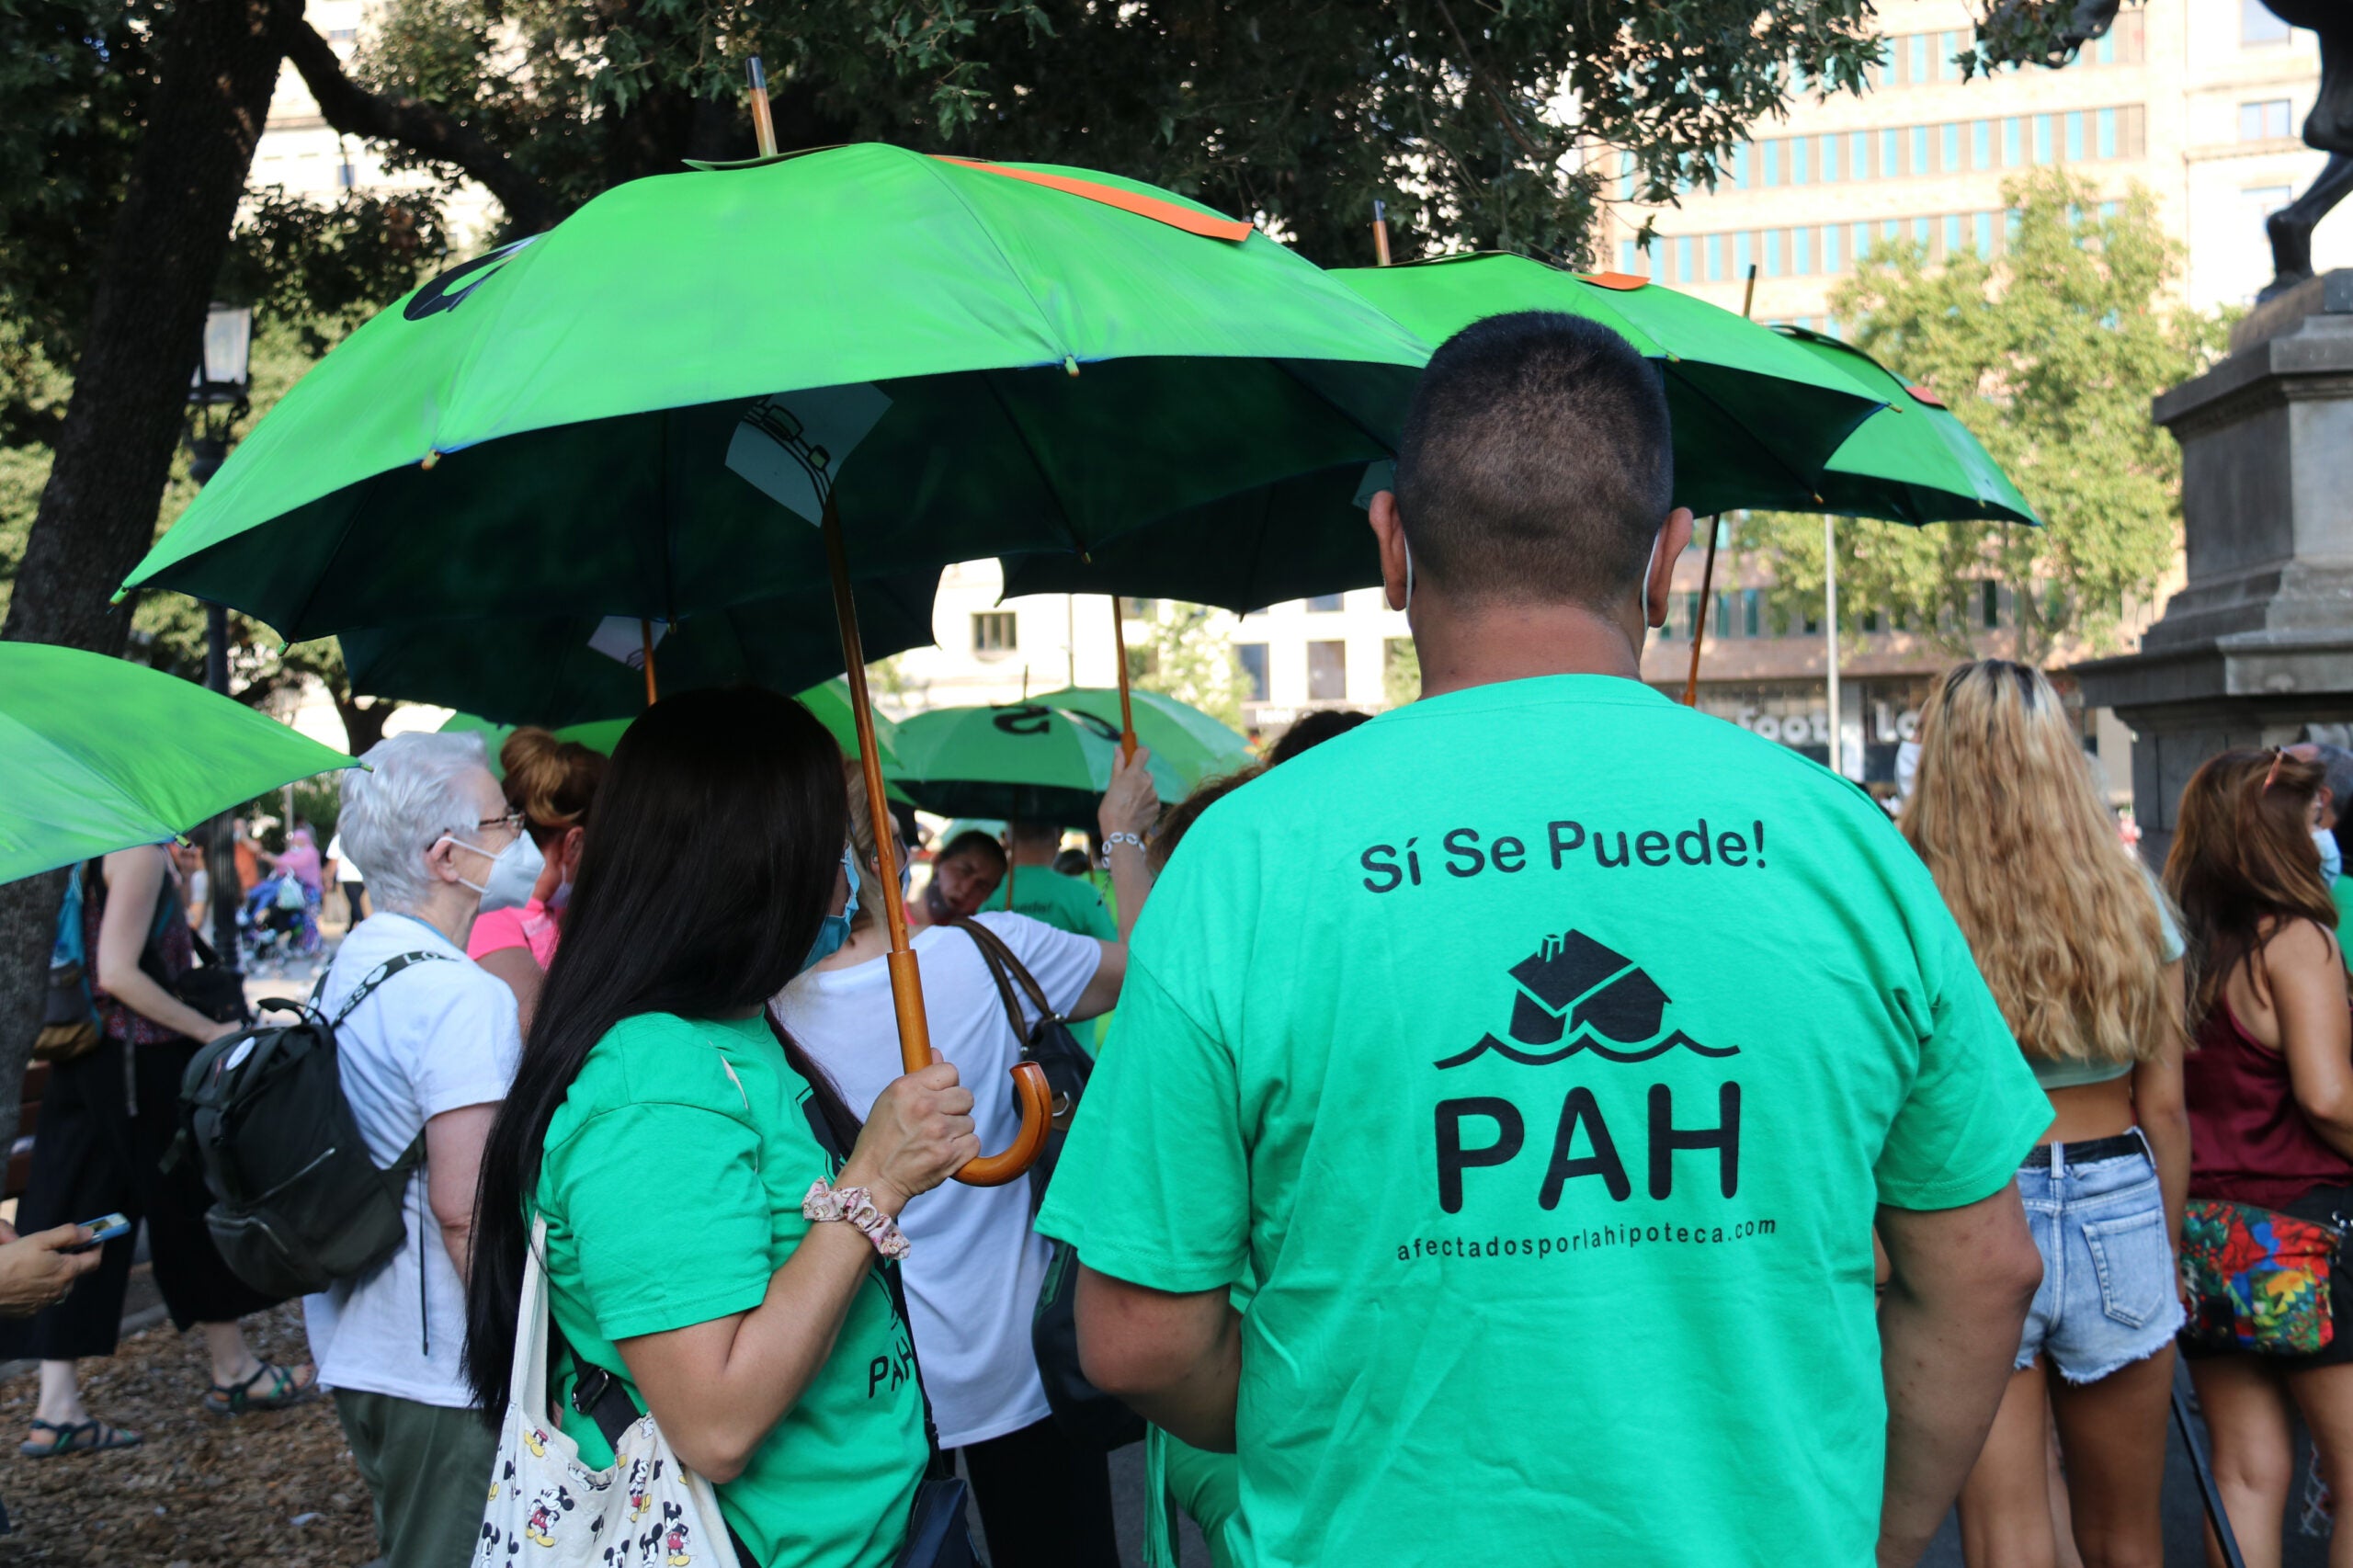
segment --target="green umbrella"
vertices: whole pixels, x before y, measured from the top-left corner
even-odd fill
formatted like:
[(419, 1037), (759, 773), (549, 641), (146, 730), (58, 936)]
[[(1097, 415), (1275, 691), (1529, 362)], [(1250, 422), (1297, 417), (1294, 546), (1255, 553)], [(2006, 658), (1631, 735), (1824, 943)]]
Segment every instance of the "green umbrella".
[[(844, 668), (831, 594), (821, 585), (808, 591), (689, 616), (665, 631), (621, 618), (585, 616), (426, 622), (344, 631), (340, 640), (353, 691), (445, 706), (502, 722), (561, 726), (635, 715), (649, 700), (643, 642), (650, 642), (660, 692), (747, 684), (795, 691)], [(855, 594), (867, 652), (876, 657), (933, 642), (932, 612), (937, 569), (858, 583)], [(844, 730), (845, 750), (857, 749)]]
[[(856, 709), (864, 716), (863, 653), (847, 582), (1019, 550), (1085, 549), (1154, 517), (1302, 471), (1384, 454), (1428, 347), (1350, 291), (1249, 226), (1132, 180), (1042, 165), (989, 165), (869, 144), (626, 183), (595, 199), (554, 229), (448, 270), (360, 328), (281, 400), (128, 580), (233, 604), (293, 639), (416, 619), (598, 616), (664, 623), (834, 581)], [(879, 756), (866, 748), (904, 1059), (912, 1071), (933, 1059), (896, 882)], [(1016, 1156), (975, 1163), (964, 1180), (1009, 1181), (1043, 1144), (1047, 1100), (1041, 1074), (1023, 1069), (1024, 1131)]]
[[(1118, 728), (1033, 702), (998, 706), (940, 708), (914, 714), (900, 722), (897, 731), (898, 765), (884, 771), (915, 804), (938, 815), (1045, 822), (1074, 828), (1094, 824), (1099, 798), (1108, 787), (1119, 744)], [(1155, 756), (1149, 766), (1156, 791), (1165, 801), (1181, 799), (1189, 787), (1179, 773)]]
[(1137, 181), (1040, 165), (970, 164), (868, 143), (739, 168), (641, 178), (600, 195), (552, 230), (451, 268), (363, 325), (281, 399), (128, 580), (233, 604), (294, 640), (409, 619), (589, 614), (663, 620), (805, 589), (827, 574), (820, 536), (728, 464), (743, 440), (772, 460), (798, 427), (818, 447), (858, 574), (900, 572), (1025, 549), (1083, 549), (1151, 518), (1305, 469), (1384, 456), (1428, 347), (1351, 291), (1266, 236)]
[[(1389, 267), (1344, 269), (1332, 274), (1433, 344), (1489, 315), (1529, 310), (1563, 311), (1608, 324), (1659, 365), (1673, 422), (1677, 502), (1704, 515), (1739, 507), (1807, 507), (1817, 502), (1824, 466), (1846, 439), (1898, 392), (1875, 377), (1824, 359), (1726, 310), (1625, 275), (1578, 276), (1517, 256), (1481, 253)], [(1368, 470), (1358, 463), (1284, 477), (1269, 484), (1214, 499), (1098, 546), (1085, 559), (1065, 553), (1010, 555), (1004, 562), (1006, 594), (1089, 593), (1173, 597), (1244, 612), (1304, 596), (1377, 585), (1381, 568), (1363, 511)]]
[(0, 883), (119, 849), (174, 838), (189, 826), (297, 778), (359, 764), (258, 711), (153, 667), (69, 648), (18, 642), (0, 642)]
[[(1188, 792), (1204, 778), (1246, 767), (1255, 759), (1244, 736), (1201, 710), (1158, 692), (1137, 690), (1131, 693), (1132, 717), (1139, 743), (1151, 751), (1156, 785), (1164, 776), (1162, 769), (1177, 776)], [(1119, 740), (1122, 717), (1121, 694), (1117, 688), (1066, 687), (1032, 698), (1034, 704), (1068, 714), (1108, 739)]]
[[(858, 753), (858, 736), (846, 679), (838, 677), (800, 692), (798, 698), (838, 741), (847, 756)], [(561, 740), (575, 742), (608, 756), (629, 725), (629, 720), (610, 720), (563, 726), (551, 732)], [(471, 731), (482, 734), (492, 759), (493, 771), (504, 776), (497, 760), (500, 748), (516, 727), (462, 712), (454, 714), (440, 726), (444, 732)], [(894, 739), (897, 726), (886, 717), (877, 713), (874, 718), (877, 741), (886, 763), (895, 759)]]
[(1817, 477), (1844, 440), (1890, 395), (1876, 381), (1865, 381), (1728, 310), (1625, 274), (1576, 275), (1512, 255), (1479, 254), (1386, 267), (1344, 269), (1333, 275), (1434, 345), (1486, 316), (1519, 311), (1555, 311), (1583, 316), (1611, 327), (1660, 367), (1674, 429), (1676, 503), (1703, 516), (1743, 507), (1775, 508), (1812, 504), (1817, 494)]
[(1796, 326), (1775, 328), (1805, 351), (1877, 391), (1888, 405), (1867, 420), (1838, 448), (1822, 479), (1820, 505), (1802, 508), (1917, 525), (1977, 518), (2041, 527), (2040, 518), (1980, 443), (1927, 388), (1906, 381), (1863, 352), (1826, 335)]

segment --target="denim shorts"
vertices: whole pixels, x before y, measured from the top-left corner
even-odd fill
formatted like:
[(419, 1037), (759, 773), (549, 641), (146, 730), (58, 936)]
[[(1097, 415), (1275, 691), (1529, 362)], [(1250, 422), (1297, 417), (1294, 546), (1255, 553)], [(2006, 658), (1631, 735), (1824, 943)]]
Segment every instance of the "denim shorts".
[(2027, 1320), (2015, 1367), (2023, 1369), (2043, 1357), (2071, 1383), (2089, 1383), (2154, 1354), (2171, 1342), (2185, 1319), (2157, 1176), (2146, 1153), (2116, 1155), (2079, 1165), (2068, 1162), (2066, 1144), (2052, 1144), (2049, 1166), (2022, 1166), (2016, 1179), (2045, 1271)]

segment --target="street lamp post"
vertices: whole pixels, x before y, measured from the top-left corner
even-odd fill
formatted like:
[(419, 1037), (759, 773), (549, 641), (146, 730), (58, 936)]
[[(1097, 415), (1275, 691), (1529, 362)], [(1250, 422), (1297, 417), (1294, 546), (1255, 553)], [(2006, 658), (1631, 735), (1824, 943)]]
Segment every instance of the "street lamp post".
[[(208, 309), (200, 357), (188, 388), (190, 477), (200, 487), (217, 472), (226, 459), (233, 424), (248, 411), (252, 309), (215, 301)], [(233, 851), (233, 812), (222, 812), (209, 825), (206, 856), (211, 908), (211, 928), (225, 962), (235, 964), (236, 918), (243, 894)], [(229, 694), (227, 609), (222, 604), (207, 604), (206, 686), (223, 696)]]

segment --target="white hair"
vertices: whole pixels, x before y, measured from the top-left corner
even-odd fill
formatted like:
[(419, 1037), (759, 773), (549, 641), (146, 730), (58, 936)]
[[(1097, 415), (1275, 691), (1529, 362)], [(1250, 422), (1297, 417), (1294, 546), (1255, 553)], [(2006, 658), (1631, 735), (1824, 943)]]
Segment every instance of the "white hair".
[(425, 865), (425, 855), (446, 833), (473, 838), (480, 808), (464, 784), (472, 771), (489, 771), (485, 745), (478, 733), (404, 733), (380, 742), (363, 756), (367, 769), (348, 769), (343, 777), (339, 832), (377, 906), (414, 913), (433, 885)]

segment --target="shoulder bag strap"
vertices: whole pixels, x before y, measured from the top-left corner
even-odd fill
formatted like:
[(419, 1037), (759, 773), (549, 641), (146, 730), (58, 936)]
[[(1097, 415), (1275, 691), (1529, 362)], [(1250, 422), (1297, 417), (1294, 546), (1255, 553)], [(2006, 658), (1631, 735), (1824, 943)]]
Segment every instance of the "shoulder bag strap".
[[(1029, 1037), (1029, 1027), (1022, 1015), (1006, 965), (1010, 957), (992, 932), (970, 916), (958, 916), (951, 922), (972, 939), (997, 988), (1015, 1040), (1017, 1043), (1026, 1044)], [(1025, 971), (1021, 972), (1023, 981), (1034, 986)]]
[[(376, 988), (404, 969), (419, 962), (433, 961), (450, 961), (445, 954), (419, 950), (397, 955), (376, 967), (354, 989), (329, 1021), (330, 1027), (338, 1027)], [(314, 1000), (324, 995), (324, 974), (313, 994)]]

